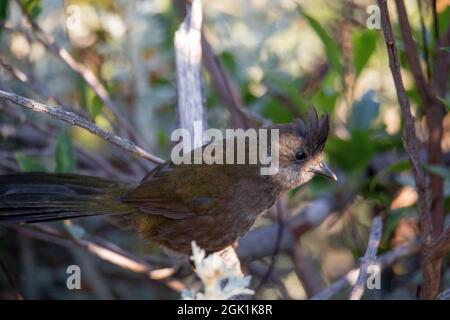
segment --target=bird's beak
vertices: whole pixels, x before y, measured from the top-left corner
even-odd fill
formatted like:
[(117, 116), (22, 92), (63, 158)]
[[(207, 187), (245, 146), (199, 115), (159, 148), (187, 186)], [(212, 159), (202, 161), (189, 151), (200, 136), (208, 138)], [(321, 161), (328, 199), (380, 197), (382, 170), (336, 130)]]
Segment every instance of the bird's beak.
[(338, 180), (336, 175), (322, 160), (320, 163), (310, 168), (310, 171), (316, 174), (318, 174), (329, 178), (335, 181), (337, 181)]

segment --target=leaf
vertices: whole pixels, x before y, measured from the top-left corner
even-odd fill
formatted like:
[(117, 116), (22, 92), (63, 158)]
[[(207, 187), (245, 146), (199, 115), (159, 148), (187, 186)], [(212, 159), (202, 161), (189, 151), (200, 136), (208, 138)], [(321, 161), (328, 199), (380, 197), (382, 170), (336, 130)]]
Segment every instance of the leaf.
[(356, 76), (357, 78), (366, 65), (369, 59), (375, 50), (377, 38), (378, 36), (376, 30), (365, 30), (361, 32), (355, 32), (352, 36), (353, 60)]
[(445, 107), (447, 112), (450, 112), (450, 101), (447, 100), (441, 97), (437, 97), (439, 101), (441, 101)]
[(34, 19), (41, 13), (42, 9), (42, 5), (41, 0), (22, 0), (20, 1), (26, 12), (29, 15)]
[(23, 154), (19, 152), (15, 154), (15, 158), (18, 164), (21, 171), (28, 172), (46, 172), (47, 170), (46, 168), (41, 162), (34, 158)]
[(56, 166), (55, 168), (55, 172), (60, 173), (69, 173), (74, 171), (75, 165), (75, 156), (72, 143), (68, 134), (66, 130), (63, 130), (59, 135), (57, 144), (55, 152), (55, 162)]
[(441, 176), (444, 179), (448, 181), (450, 181), (450, 169), (441, 166), (433, 165), (424, 165), (425, 169), (430, 172), (437, 175)]
[(368, 130), (373, 120), (378, 116), (379, 107), (380, 103), (374, 100), (375, 92), (372, 90), (368, 90), (363, 96), (360, 101), (355, 102), (352, 107), (352, 111), (348, 123), (350, 129), (353, 130), (359, 129), (360, 130)]
[(3, 21), (7, 19), (9, 12), (9, 1), (11, 0), (0, 0), (0, 20), (4, 20)]
[(411, 165), (409, 159), (405, 159), (394, 163), (390, 165), (386, 168), (378, 172), (372, 179), (370, 183), (370, 190), (374, 190), (375, 187), (378, 182), (384, 177), (388, 174), (393, 173), (402, 172), (410, 169)]
[(95, 120), (98, 115), (100, 115), (103, 109), (103, 105), (101, 101), (95, 93), (85, 82), (81, 82), (80, 85), (81, 89), (82, 101), (82, 108), (87, 111), (90, 115), (91, 119)]
[(450, 52), (450, 47), (441, 47), (441, 51), (442, 50), (449, 52)]
[(263, 110), (262, 111), (262, 115), (266, 118), (271, 120), (275, 123), (286, 123), (292, 121), (292, 114), (280, 105), (280, 103), (272, 98), (269, 98), (268, 102), (265, 105)]
[(340, 49), (338, 45), (334, 40), (320, 24), (319, 22), (305, 12), (301, 6), (298, 6), (298, 10), (306, 19), (308, 23), (311, 27), (316, 33), (323, 43), (325, 47), (325, 52), (333, 70), (335, 70), (338, 74), (343, 75), (343, 69), (341, 61), (341, 53)]

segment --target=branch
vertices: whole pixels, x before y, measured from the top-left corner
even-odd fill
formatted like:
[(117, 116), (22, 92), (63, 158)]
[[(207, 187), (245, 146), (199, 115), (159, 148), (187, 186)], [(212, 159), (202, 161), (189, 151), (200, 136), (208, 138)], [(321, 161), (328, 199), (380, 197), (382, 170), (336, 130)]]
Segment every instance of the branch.
[(450, 228), (447, 228), (443, 233), (428, 246), (424, 249), (423, 258), (426, 263), (431, 263), (442, 258), (446, 253), (450, 251)]
[[(343, 290), (347, 287), (355, 284), (359, 274), (359, 269), (352, 269), (343, 276), (336, 281), (327, 288), (312, 298), (312, 300), (326, 300), (330, 299), (337, 294)], [(413, 244), (404, 245), (392, 251), (390, 251), (378, 257), (375, 261), (375, 265), (379, 266), (381, 270), (391, 265), (401, 258), (415, 254), (420, 251), (420, 245), (416, 243), (411, 243)]]
[[(178, 92), (178, 111), (180, 123), (180, 127), (188, 129), (192, 136), (196, 137), (200, 140), (194, 141), (193, 148), (200, 147), (203, 143), (202, 138), (194, 133), (194, 121), (201, 121), (206, 123), (205, 119), (204, 102), (202, 91), (201, 66), (202, 53), (201, 40), (202, 16), (202, 4), (201, 0), (193, 0), (191, 4), (187, 6), (186, 16), (175, 34), (174, 44), (176, 60), (176, 69)], [(229, 246), (220, 252), (220, 254), (227, 267), (236, 270), (236, 274), (242, 275), (241, 265), (238, 257), (233, 247)], [(203, 131), (206, 125), (202, 126)]]
[(440, 293), (436, 298), (438, 300), (450, 300), (450, 288)]
[[(68, 236), (66, 236), (58, 230), (48, 226), (39, 224), (31, 227), (8, 226), (12, 229), (22, 233), (27, 236), (45, 241), (54, 243), (61, 246), (68, 247), (78, 247), (104, 260), (128, 270), (146, 275), (150, 280), (161, 281), (175, 291), (180, 291), (185, 287), (181, 284), (169, 278), (176, 272), (174, 268), (153, 269), (149, 264), (142, 259), (129, 253), (115, 245), (109, 243), (102, 239), (103, 244), (97, 243), (100, 241), (93, 241), (81, 238), (79, 239)], [(106, 247), (105, 243), (109, 244)]]
[[(405, 54), (412, 73), (417, 91), (422, 101), (425, 110), (427, 125), (429, 133), (428, 144), (428, 164), (442, 166), (443, 164), (443, 154), (441, 146), (443, 135), (443, 121), (445, 114), (443, 103), (438, 100), (433, 89), (427, 82), (421, 67), (415, 43), (413, 39), (405, 5), (403, 0), (396, 0), (396, 3), (399, 19), (400, 28), (405, 46)], [(431, 235), (425, 235), (424, 238), (436, 238), (442, 230), (444, 220), (443, 177), (432, 173), (430, 175), (430, 202), (431, 206), (430, 209), (432, 218)]]
[(350, 295), (350, 300), (360, 300), (364, 292), (366, 284), (367, 274), (369, 267), (373, 265), (376, 258), (377, 251), (381, 240), (382, 232), (382, 220), (380, 216), (378, 216), (373, 219), (369, 238), (368, 245), (366, 251), (364, 255), (361, 259), (361, 264), (359, 270), (359, 274), (356, 282)]
[(99, 127), (86, 119), (81, 117), (74, 113), (66, 110), (59, 106), (48, 106), (35, 101), (16, 94), (7, 92), (0, 90), (0, 98), (8, 100), (16, 104), (30, 109), (37, 112), (45, 113), (57, 119), (72, 125), (80, 127), (103, 139), (136, 155), (151, 161), (157, 164), (163, 163), (163, 160), (149, 153), (129, 140), (120, 137)]
[[(404, 145), (409, 157), (411, 163), (417, 191), (419, 199), (418, 200), (422, 232), (422, 240), (426, 246), (432, 241), (433, 229), (433, 222), (430, 210), (428, 190), (426, 183), (426, 175), (422, 168), (419, 158), (419, 141), (416, 135), (413, 116), (412, 116), (408, 99), (405, 90), (400, 70), (400, 63), (398, 57), (387, 5), (386, 0), (378, 0), (381, 13), (381, 20), (389, 58), (389, 63), (395, 86), (400, 107), (405, 123)], [(423, 284), (425, 288), (424, 294), (429, 297), (438, 294), (435, 289), (440, 277), (438, 272), (431, 266), (427, 265), (423, 265)], [(434, 288), (435, 293), (430, 293), (429, 288)]]
[[(29, 86), (29, 88), (37, 94), (48, 99), (52, 99), (59, 105), (66, 109), (74, 110), (66, 105), (63, 101), (51, 94), (48, 88), (40, 83), (32, 76), (17, 68), (10, 65), (4, 61), (2, 57), (0, 57), (0, 65), (13, 77), (18, 81), (19, 81), (25, 85)], [(81, 115), (86, 116), (85, 112), (82, 110), (77, 110), (77, 112), (81, 112)]]
[(321, 292), (322, 288), (322, 283), (321, 278), (318, 272), (317, 268), (314, 268), (311, 258), (304, 253), (300, 243), (297, 243), (294, 247), (292, 255), (292, 258), (294, 266), (294, 270), (304, 289), (307, 297), (311, 297)]
[[(188, 8), (186, 16), (175, 34), (174, 43), (176, 62), (176, 72), (178, 96), (178, 111), (180, 127), (188, 130), (194, 137), (194, 122), (197, 121), (205, 122), (204, 100), (202, 94), (201, 61), (202, 56), (201, 39), (202, 11), (202, 5), (200, 0), (194, 0)], [(203, 144), (202, 138), (194, 142), (193, 150)]]
[[(345, 206), (350, 201), (351, 197), (347, 196), (341, 197), (326, 197), (320, 198), (314, 201), (307, 207), (298, 214), (285, 222), (286, 232), (281, 232), (281, 238), (278, 244), (278, 251), (291, 254), (298, 238), (308, 231), (318, 226), (334, 211)], [(279, 228), (279, 224), (272, 225), (252, 230), (239, 239), (237, 250), (238, 255), (241, 260), (249, 261), (258, 259), (272, 255), (277, 249), (277, 238), (280, 233)]]

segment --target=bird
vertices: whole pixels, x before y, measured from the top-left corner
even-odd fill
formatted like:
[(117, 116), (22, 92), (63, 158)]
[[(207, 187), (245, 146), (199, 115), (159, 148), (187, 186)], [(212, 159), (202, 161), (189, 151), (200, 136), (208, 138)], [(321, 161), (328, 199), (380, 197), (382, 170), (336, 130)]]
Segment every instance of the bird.
[(121, 228), (134, 230), (145, 239), (178, 254), (190, 255), (192, 240), (208, 253), (217, 252), (232, 244), (251, 229), (256, 219), (273, 206), (283, 193), (306, 183), (316, 175), (322, 175), (337, 181), (336, 176), (323, 160), (323, 151), (329, 132), (329, 118), (327, 113), (320, 118), (313, 107), (309, 112), (307, 124), (299, 119), (287, 124), (271, 125), (266, 128), (279, 130), (279, 171), (274, 175), (261, 175), (259, 164), (175, 164), (169, 160), (155, 167), (140, 182), (134, 183), (108, 180), (100, 177), (71, 174), (28, 172), (0, 175), (0, 224), (47, 222), (100, 215), (105, 216), (113, 224)]

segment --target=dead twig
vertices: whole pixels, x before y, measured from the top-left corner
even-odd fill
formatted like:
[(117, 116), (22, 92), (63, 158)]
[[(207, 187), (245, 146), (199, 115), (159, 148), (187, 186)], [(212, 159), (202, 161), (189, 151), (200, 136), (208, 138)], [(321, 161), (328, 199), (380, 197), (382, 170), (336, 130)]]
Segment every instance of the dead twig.
[[(409, 102), (404, 86), (400, 70), (400, 65), (393, 33), (387, 4), (387, 0), (378, 0), (381, 14), (381, 21), (388, 53), (389, 63), (395, 86), (398, 100), (400, 108), (405, 124), (404, 144), (410, 160), (417, 190), (422, 233), (422, 241), (426, 244), (431, 243), (433, 232), (433, 220), (430, 210), (430, 203), (425, 173), (420, 162), (419, 157), (420, 143), (416, 135), (414, 124), (414, 119), (411, 113)], [(439, 271), (435, 266), (428, 264), (423, 264), (422, 268), (423, 278), (423, 297), (434, 298), (437, 293), (436, 288), (439, 288)]]
[(43, 104), (16, 94), (7, 92), (0, 90), (0, 98), (6, 99), (16, 104), (30, 109), (37, 112), (45, 113), (57, 119), (65, 122), (71, 125), (78, 126), (107, 141), (138, 156), (159, 164), (165, 161), (149, 153), (129, 140), (122, 138), (112, 133), (101, 128), (84, 118), (72, 112), (66, 110), (59, 106), (48, 106)]
[(366, 251), (364, 255), (361, 259), (361, 263), (357, 280), (350, 295), (350, 300), (360, 300), (364, 292), (366, 285), (367, 273), (369, 269), (373, 264), (376, 258), (376, 256), (381, 239), (382, 233), (382, 220), (380, 216), (376, 216), (372, 222), (370, 234), (368, 244)]
[[(324, 290), (313, 297), (312, 296), (312, 300), (326, 300), (330, 299), (337, 294), (349, 286), (353, 286), (355, 284), (358, 277), (359, 271), (358, 269), (352, 269)], [(391, 265), (401, 258), (416, 254), (419, 252), (421, 247), (419, 243), (412, 243), (410, 244), (404, 245), (394, 250), (388, 252), (378, 257), (375, 261), (375, 265), (379, 266), (381, 270)]]
[[(82, 238), (79, 239), (64, 235), (63, 233), (49, 226), (40, 224), (37, 224), (30, 227), (9, 226), (10, 228), (30, 237), (57, 244), (58, 245), (71, 248), (75, 247), (80, 248), (104, 260), (136, 273), (145, 274), (150, 280), (161, 281), (173, 290), (177, 291), (184, 286), (169, 278), (177, 271), (173, 267), (158, 269), (154, 269), (146, 262), (142, 259), (129, 253), (122, 249), (114, 245), (106, 247), (105, 245), (89, 240)], [(111, 249), (113, 247), (119, 250)], [(106, 240), (101, 241), (106, 242)]]

